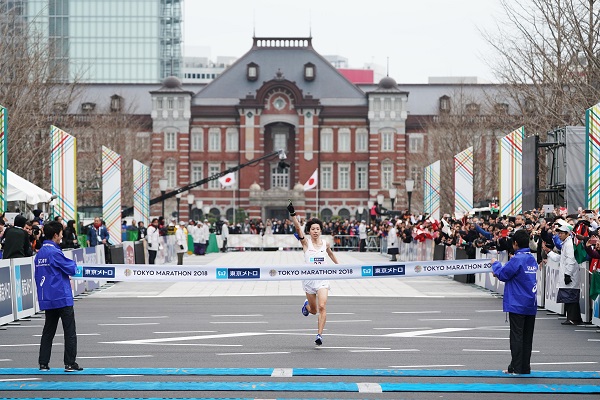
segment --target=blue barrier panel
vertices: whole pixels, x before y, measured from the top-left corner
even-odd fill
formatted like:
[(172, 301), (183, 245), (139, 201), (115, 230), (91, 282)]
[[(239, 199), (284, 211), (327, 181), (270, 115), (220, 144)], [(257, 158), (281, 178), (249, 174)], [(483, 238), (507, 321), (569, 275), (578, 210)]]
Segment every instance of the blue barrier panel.
[(36, 300), (35, 293), (36, 289), (35, 288), (33, 262), (33, 257), (27, 257), (25, 258), (16, 258), (11, 260), (14, 279), (13, 280), (13, 308), (14, 306), (13, 315), (14, 319), (16, 320), (31, 316), (35, 314), (35, 304)]
[(0, 260), (0, 325), (6, 324), (14, 320), (13, 297), (13, 284), (11, 280), (11, 265), (10, 260)]

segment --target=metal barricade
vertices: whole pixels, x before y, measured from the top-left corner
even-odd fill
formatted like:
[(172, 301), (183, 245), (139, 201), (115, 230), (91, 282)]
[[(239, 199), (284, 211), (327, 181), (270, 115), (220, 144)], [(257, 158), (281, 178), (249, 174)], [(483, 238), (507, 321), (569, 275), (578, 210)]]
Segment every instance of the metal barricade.
[(359, 237), (356, 235), (333, 235), (333, 251), (359, 251)]

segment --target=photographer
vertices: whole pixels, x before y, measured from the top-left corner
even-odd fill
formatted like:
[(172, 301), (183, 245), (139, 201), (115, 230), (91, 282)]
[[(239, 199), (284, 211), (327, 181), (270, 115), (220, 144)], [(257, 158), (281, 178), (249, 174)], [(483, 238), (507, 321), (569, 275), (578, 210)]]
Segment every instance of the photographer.
[(67, 222), (67, 226), (63, 232), (63, 236), (61, 244), (61, 249), (76, 249), (80, 247), (77, 235), (75, 224), (75, 220), (70, 220)]

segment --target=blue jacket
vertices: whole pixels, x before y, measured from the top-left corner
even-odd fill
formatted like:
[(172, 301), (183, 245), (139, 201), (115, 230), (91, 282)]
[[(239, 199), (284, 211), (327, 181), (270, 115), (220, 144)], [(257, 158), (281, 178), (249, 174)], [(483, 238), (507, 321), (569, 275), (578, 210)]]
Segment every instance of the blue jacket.
[(39, 305), (41, 310), (55, 309), (74, 305), (70, 280), (69, 276), (75, 275), (77, 267), (75, 261), (66, 258), (59, 245), (50, 240), (45, 240), (39, 252), (36, 254), (34, 262), (35, 268), (35, 278)]
[(106, 226), (102, 225), (97, 229), (91, 224), (88, 229), (87, 239), (90, 243), (91, 248), (92, 247), (102, 244), (102, 240), (106, 239), (109, 244), (110, 237)]
[(496, 261), (492, 266), (493, 272), (501, 281), (505, 282), (503, 301), (503, 311), (517, 314), (528, 315), (536, 315), (537, 311), (537, 291), (536, 272), (539, 268), (536, 260), (531, 253), (529, 249), (519, 249), (511, 259), (503, 266), (500, 262)]

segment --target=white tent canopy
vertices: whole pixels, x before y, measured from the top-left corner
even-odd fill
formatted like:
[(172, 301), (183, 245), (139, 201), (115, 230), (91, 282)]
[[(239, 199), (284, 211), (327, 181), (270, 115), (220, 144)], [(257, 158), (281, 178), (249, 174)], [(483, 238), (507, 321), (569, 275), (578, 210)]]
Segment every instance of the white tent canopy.
[(52, 195), (51, 194), (28, 181), (9, 170), (7, 170), (7, 202), (16, 201), (24, 201), (28, 204), (32, 205), (36, 205), (39, 203), (48, 203), (51, 199)]

